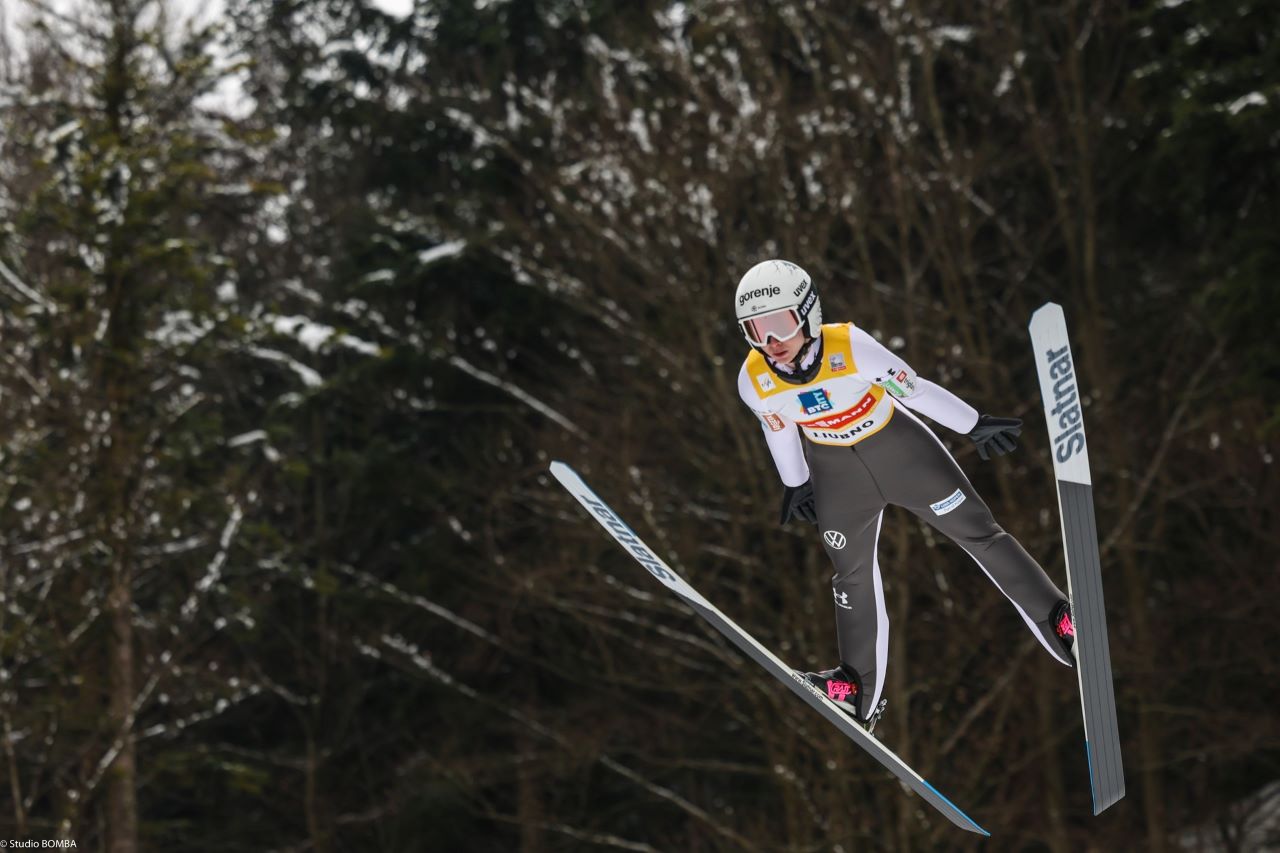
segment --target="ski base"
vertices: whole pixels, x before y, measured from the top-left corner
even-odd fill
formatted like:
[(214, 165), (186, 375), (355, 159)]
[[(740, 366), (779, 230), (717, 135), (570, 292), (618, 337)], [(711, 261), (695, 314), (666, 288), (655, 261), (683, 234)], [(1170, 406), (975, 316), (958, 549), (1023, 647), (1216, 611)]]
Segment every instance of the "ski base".
[(1124, 797), (1125, 788), (1102, 586), (1091, 486), (1064, 481), (1059, 485), (1068, 563), (1070, 593), (1078, 647), (1078, 676), (1086, 734), (1086, 756), (1089, 768), (1093, 811), (1095, 816)]
[(1075, 630), (1078, 680), (1085, 734), (1085, 747), (1095, 816), (1126, 795), (1114, 692), (1090, 468), (1083, 421), (1083, 405), (1062, 308), (1054, 303), (1046, 303), (1033, 314), (1029, 326), (1045, 414), (1049, 428), (1067, 570), (1068, 590)]

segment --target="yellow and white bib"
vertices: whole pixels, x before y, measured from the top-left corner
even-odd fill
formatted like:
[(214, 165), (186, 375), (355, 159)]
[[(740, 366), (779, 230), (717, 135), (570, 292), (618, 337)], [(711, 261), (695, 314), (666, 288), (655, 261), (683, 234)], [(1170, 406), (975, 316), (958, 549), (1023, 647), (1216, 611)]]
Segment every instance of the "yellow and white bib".
[[(861, 372), (850, 342), (850, 326), (846, 324), (829, 324), (822, 327), (823, 340), (821, 368), (809, 383), (796, 385), (783, 381), (760, 352), (752, 350), (743, 367), (760, 404), (756, 409), (765, 424), (776, 431), (782, 430), (787, 422), (794, 423), (810, 441), (823, 444), (851, 445), (873, 434), (888, 423), (893, 413), (893, 402), (888, 397), (885, 386), (876, 384)], [(904, 364), (904, 375), (897, 385), (905, 391), (913, 387), (915, 376), (906, 374)]]
[(809, 477), (799, 435), (815, 443), (850, 447), (888, 426), (897, 405), (904, 405), (958, 432), (967, 433), (979, 419), (977, 411), (949, 391), (917, 375), (907, 363), (851, 323), (822, 325), (822, 363), (811, 381), (799, 385), (786, 382), (765, 357), (753, 349), (739, 370), (738, 389), (741, 399), (758, 416), (783, 482), (795, 486)]

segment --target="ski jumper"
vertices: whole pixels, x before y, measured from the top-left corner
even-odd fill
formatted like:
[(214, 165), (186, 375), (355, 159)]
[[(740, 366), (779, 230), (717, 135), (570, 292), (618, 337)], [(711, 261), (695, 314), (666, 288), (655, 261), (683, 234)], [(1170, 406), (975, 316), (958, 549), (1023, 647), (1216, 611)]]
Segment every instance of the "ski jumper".
[(876, 551), (884, 507), (894, 505), (908, 509), (964, 549), (1013, 605), (1041, 644), (1060, 662), (1071, 666), (1054, 632), (1050, 613), (1065, 597), (1023, 547), (999, 526), (948, 450), (912, 411), (923, 414), (957, 432), (967, 434), (978, 421), (978, 412), (946, 389), (917, 375), (906, 363), (853, 324), (825, 324), (809, 355), (824, 361), (808, 382), (788, 381), (787, 367), (774, 365), (755, 349), (747, 356), (738, 377), (739, 395), (759, 419), (783, 484), (796, 487), (811, 479), (824, 546), (835, 568), (832, 584), (841, 661), (860, 678), (859, 714), (869, 715), (880, 702), (888, 653), (889, 623)]

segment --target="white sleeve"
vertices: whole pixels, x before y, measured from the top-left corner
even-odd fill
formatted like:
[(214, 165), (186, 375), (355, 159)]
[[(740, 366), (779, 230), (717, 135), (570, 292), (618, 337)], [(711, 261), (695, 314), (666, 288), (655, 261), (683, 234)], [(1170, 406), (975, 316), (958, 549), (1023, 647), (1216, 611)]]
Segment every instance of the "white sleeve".
[(898, 402), (960, 434), (968, 434), (980, 419), (977, 410), (946, 389), (926, 379), (920, 378), (904, 360), (891, 352), (864, 331), (850, 324), (852, 353), (858, 371), (866, 380), (883, 387)]
[(788, 486), (799, 486), (808, 480), (810, 475), (803, 451), (801, 435), (795, 423), (777, 413), (771, 412), (756, 390), (744, 365), (738, 376), (738, 389), (740, 397), (759, 419), (770, 451), (782, 482)]

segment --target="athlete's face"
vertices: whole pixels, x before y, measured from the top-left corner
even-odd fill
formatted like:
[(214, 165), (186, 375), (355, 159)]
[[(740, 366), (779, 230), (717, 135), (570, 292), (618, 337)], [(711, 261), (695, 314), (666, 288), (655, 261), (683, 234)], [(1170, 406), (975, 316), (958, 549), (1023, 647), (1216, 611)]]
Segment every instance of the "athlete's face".
[(786, 341), (778, 341), (770, 337), (764, 348), (765, 353), (774, 361), (778, 363), (787, 364), (794, 360), (806, 342), (806, 338), (803, 332)]

